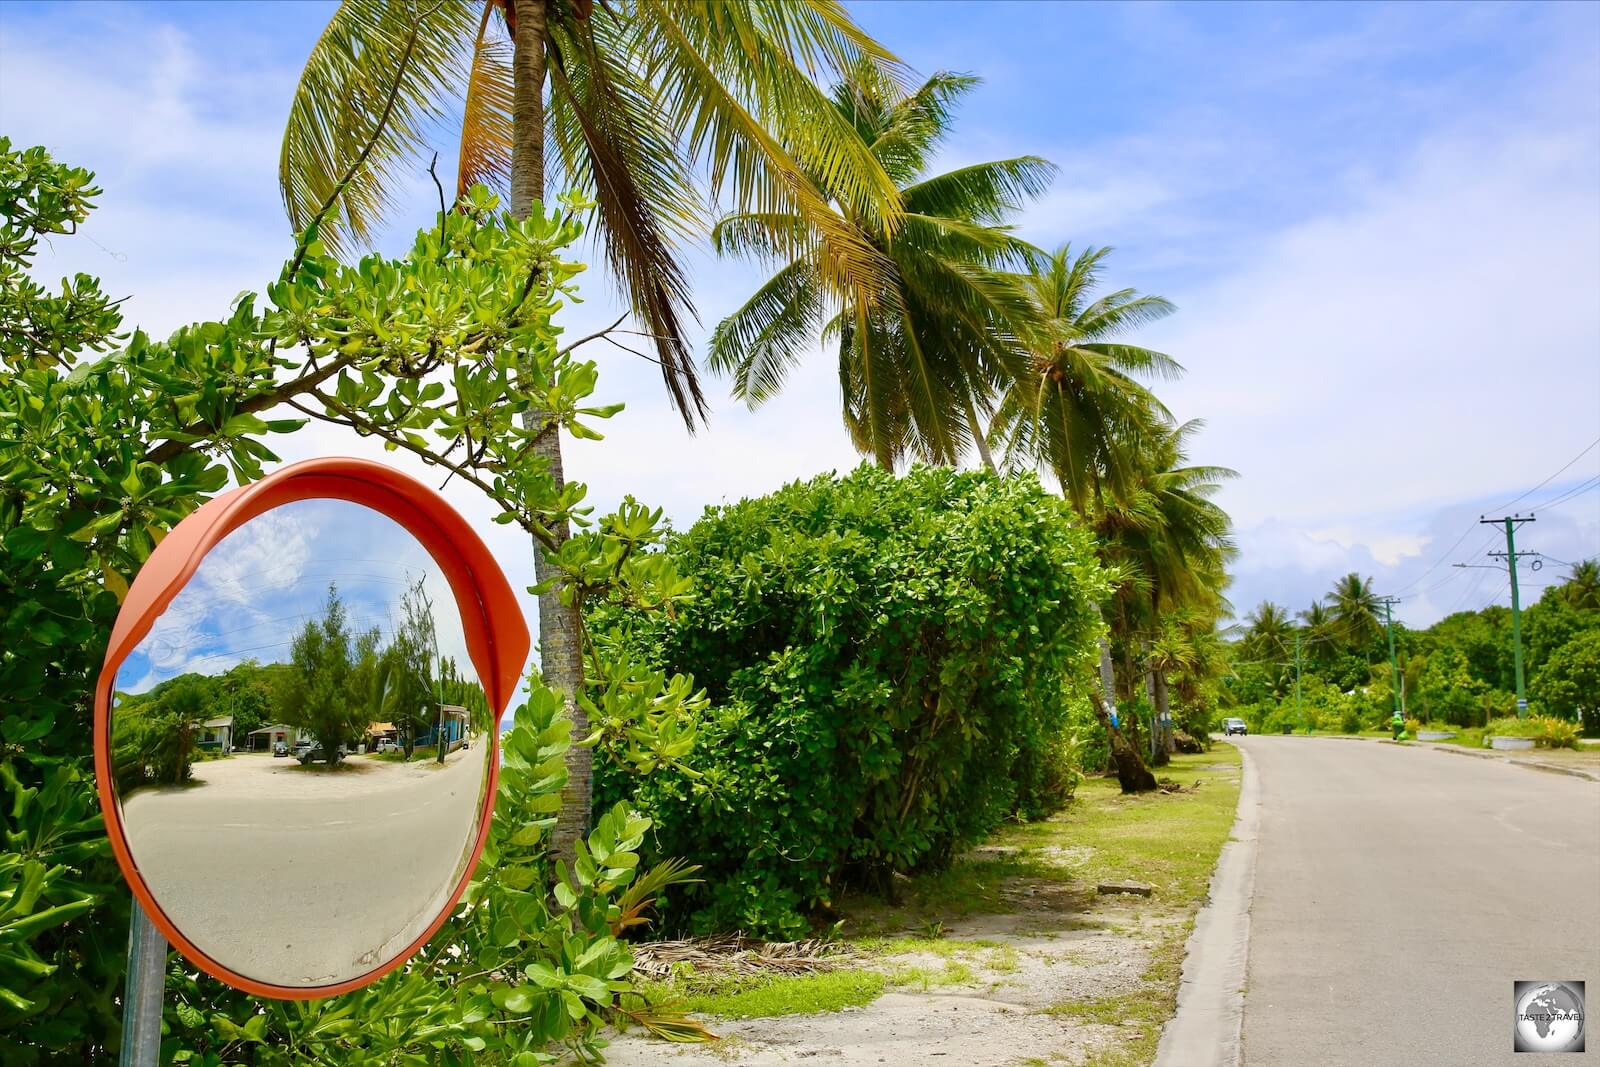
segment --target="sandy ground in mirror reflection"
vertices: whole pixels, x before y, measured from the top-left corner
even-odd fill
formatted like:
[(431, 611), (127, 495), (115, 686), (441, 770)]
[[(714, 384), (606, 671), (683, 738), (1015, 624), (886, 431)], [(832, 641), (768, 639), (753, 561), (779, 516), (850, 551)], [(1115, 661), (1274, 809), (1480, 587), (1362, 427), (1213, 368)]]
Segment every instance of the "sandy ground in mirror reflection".
[(452, 754), (442, 768), (432, 763), (395, 764), (358, 755), (346, 759), (351, 769), (331, 773), (303, 769), (292, 759), (250, 753), (194, 766), (194, 787), (138, 792), (123, 804), (123, 819), (134, 860), (169, 918), (207, 954), (247, 977), (282, 985), (321, 985), (352, 978), (392, 958), (424, 930), (459, 877), (481, 802), (487, 746)]

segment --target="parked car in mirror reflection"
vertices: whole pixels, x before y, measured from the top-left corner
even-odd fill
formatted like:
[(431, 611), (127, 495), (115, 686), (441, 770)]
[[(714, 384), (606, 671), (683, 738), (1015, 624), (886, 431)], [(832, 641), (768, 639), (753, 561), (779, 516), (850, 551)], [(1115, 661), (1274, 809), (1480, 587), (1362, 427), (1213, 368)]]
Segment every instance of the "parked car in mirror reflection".
[[(300, 745), (296, 745), (296, 755), (302, 765), (308, 766), (314, 763), (326, 762), (326, 753), (321, 745), (305, 741), (303, 750)], [(341, 745), (335, 750), (333, 762), (337, 763), (343, 759), (347, 753), (345, 746)]]

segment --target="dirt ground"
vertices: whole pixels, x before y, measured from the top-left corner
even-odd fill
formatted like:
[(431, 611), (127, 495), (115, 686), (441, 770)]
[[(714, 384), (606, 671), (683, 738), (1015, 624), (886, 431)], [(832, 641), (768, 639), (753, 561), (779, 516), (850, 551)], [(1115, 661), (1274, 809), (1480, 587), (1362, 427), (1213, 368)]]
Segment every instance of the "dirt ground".
[[(997, 896), (981, 911), (961, 917), (926, 916), (936, 939), (908, 928), (915, 951), (894, 951), (907, 941), (860, 941), (861, 953), (845, 965), (880, 970), (890, 978), (884, 994), (867, 1004), (833, 1012), (744, 1019), (706, 1018), (721, 1041), (702, 1045), (671, 1045), (635, 1032), (618, 1036), (605, 1056), (613, 1067), (827, 1064), (831, 1067), (938, 1064), (1002, 1067), (1049, 1064), (1116, 1065), (1144, 1063), (1170, 1007), (1178, 966), (1199, 900), (1158, 883), (1155, 896), (1097, 895), (1095, 881), (1106, 874), (1070, 825), (1051, 822), (1002, 832), (968, 861), (1010, 871), (996, 880)], [(1237, 781), (1238, 767), (1210, 765), (1198, 769), (1222, 791)]]

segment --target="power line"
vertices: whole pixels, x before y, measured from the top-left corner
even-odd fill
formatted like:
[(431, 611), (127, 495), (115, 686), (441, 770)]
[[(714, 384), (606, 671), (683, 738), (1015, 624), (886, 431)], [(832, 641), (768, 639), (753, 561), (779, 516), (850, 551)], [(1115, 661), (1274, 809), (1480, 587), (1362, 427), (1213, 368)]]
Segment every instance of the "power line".
[(1538, 506), (1534, 510), (1547, 510), (1563, 504), (1600, 486), (1600, 476), (1595, 476), (1555, 499)]
[(1600, 438), (1597, 438), (1550, 476), (1516, 498), (1490, 510), (1504, 511), (1512, 505), (1526, 498), (1552, 481), (1598, 445), (1600, 445)]
[(1477, 610), (1482, 611), (1496, 604), (1500, 597), (1506, 593), (1510, 587), (1510, 581), (1508, 577), (1505, 583), (1484, 605)]

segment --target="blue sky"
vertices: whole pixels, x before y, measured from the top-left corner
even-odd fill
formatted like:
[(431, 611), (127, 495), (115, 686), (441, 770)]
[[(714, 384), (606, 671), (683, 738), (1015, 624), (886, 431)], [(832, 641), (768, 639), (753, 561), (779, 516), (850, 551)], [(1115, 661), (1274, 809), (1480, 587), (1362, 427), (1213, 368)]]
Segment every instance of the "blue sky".
[[(1405, 595), (1399, 617), (1424, 624), (1448, 611), (1507, 602), (1505, 575), (1448, 566), (1484, 560), (1497, 534), (1475, 522), (1578, 457), (1564, 472), (1514, 506), (1540, 512), (1518, 544), (1567, 562), (1600, 553), (1600, 485), (1560, 499), (1599, 475), (1600, 402), (1600, 5), (906, 3), (851, 3), (862, 23), (921, 73), (955, 69), (985, 78), (962, 112), (942, 165), (1033, 153), (1061, 166), (1054, 188), (1017, 220), (1023, 235), (1041, 244), (1114, 244), (1107, 282), (1169, 296), (1181, 311), (1141, 336), (1181, 360), (1189, 374), (1160, 391), (1179, 418), (1205, 418), (1194, 459), (1240, 470), (1221, 498), (1236, 518), (1242, 551), (1231, 596), (1242, 612), (1266, 596), (1299, 610), (1349, 569), (1375, 576), (1378, 589)], [(107, 194), (82, 238), (58, 242), (41, 273), (90, 270), (128, 300), (131, 321), (162, 334), (191, 319), (222, 315), (234, 294), (272, 278), (289, 245), (275, 184), (278, 136), (299, 67), (331, 4), (10, 4), (0, 8), (0, 131), (96, 169)], [(567, 464), (603, 508), (632, 492), (686, 525), (705, 507), (856, 462), (839, 422), (835, 378), (820, 351), (778, 400), (751, 414), (711, 381), (712, 426), (690, 439), (666, 406), (651, 368), (621, 354), (598, 352), (604, 398), (628, 401), (603, 443), (572, 446)], [(697, 307), (707, 329), (749, 293), (753, 269), (693, 252)], [(580, 334), (615, 316), (610, 288), (595, 274), (582, 305), (562, 313), (566, 328)], [(293, 438), (285, 458), (376, 450), (320, 427)], [(482, 525), (518, 587), (531, 581), (530, 556), (513, 531)], [(432, 190), (420, 172), (387, 249), (429, 218)], [(1528, 596), (1561, 571), (1556, 564), (1524, 577)], [(454, 487), (461, 510), (486, 519), (491, 509)]]

